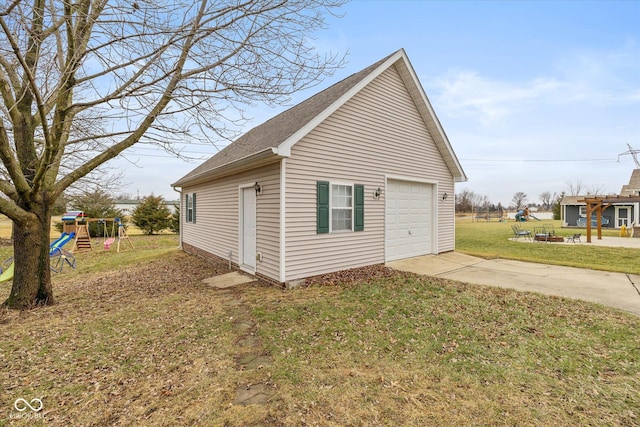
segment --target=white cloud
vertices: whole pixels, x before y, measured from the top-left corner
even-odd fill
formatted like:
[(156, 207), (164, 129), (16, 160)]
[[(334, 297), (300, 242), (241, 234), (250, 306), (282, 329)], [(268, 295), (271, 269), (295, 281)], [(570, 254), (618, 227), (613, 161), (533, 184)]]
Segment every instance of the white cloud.
[(581, 51), (566, 55), (549, 69), (546, 75), (523, 80), (502, 80), (471, 70), (451, 70), (432, 81), (430, 92), (444, 116), (469, 119), (469, 124), (477, 124), (484, 128), (498, 126), (505, 123), (514, 116), (534, 112), (538, 114), (558, 108), (566, 111), (589, 108), (626, 107), (640, 102), (640, 55), (636, 46), (632, 44), (616, 51)]
[(525, 191), (534, 202), (542, 191), (560, 192), (565, 189), (567, 182), (580, 180), (589, 186), (602, 188), (606, 192), (618, 192), (621, 185), (627, 182), (629, 172), (633, 167), (629, 158), (616, 162), (617, 155), (627, 149), (627, 142), (640, 149), (640, 53), (633, 43), (612, 51), (585, 50), (565, 52), (560, 60), (526, 74), (515, 72), (507, 76), (469, 69), (450, 70), (436, 78), (423, 78), (427, 91), (470, 180), (463, 185), (482, 195), (488, 195), (492, 201), (507, 203), (516, 191)]
[(516, 82), (502, 81), (481, 76), (478, 72), (463, 70), (461, 71), (453, 71), (435, 80), (435, 85), (439, 108), (443, 110), (446, 115), (453, 117), (468, 117), (476, 120), (483, 126), (488, 127), (504, 120), (515, 111), (521, 109), (521, 105), (531, 103), (557, 90), (561, 84), (557, 81), (552, 79), (538, 78), (524, 82)]
[(565, 56), (556, 66), (556, 71), (563, 82), (564, 90), (561, 99), (565, 102), (585, 102), (594, 105), (621, 105), (639, 103), (640, 101), (640, 51), (635, 43), (630, 42), (619, 49), (610, 51), (594, 50), (581, 50)]

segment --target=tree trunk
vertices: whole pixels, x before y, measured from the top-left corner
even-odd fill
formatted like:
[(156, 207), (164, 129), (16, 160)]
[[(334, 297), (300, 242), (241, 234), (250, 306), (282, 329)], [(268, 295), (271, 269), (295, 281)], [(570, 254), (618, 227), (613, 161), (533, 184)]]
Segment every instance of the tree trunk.
[(14, 275), (10, 296), (4, 303), (11, 308), (22, 309), (28, 309), (40, 305), (50, 305), (55, 303), (53, 296), (49, 255), (51, 213), (45, 202), (31, 207), (35, 215), (30, 215), (28, 219), (14, 223)]

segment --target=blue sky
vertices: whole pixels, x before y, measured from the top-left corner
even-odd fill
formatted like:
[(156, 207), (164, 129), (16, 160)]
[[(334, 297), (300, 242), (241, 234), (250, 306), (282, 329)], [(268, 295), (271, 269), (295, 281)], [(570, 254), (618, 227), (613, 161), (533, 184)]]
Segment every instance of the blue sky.
[[(617, 193), (628, 180), (635, 165), (631, 156), (617, 156), (628, 150), (627, 143), (640, 150), (640, 1), (427, 1), (352, 1), (340, 11), (345, 16), (327, 19), (328, 28), (316, 34), (316, 41), (319, 51), (349, 52), (347, 66), (309, 91), (297, 94), (292, 105), (401, 48), (405, 49), (470, 181), (457, 185), (457, 190), (466, 189), (507, 205), (517, 191), (526, 193), (530, 202), (539, 202), (540, 193), (568, 191), (570, 183), (609, 193)], [(197, 165), (168, 157), (161, 152), (155, 158), (145, 151), (136, 169), (126, 162), (124, 193), (146, 195), (152, 192), (174, 200), (177, 194), (168, 186)], [(246, 131), (288, 107), (272, 108), (257, 106), (248, 113), (255, 118), (246, 127)], [(215, 152), (199, 146), (196, 150), (206, 156)]]

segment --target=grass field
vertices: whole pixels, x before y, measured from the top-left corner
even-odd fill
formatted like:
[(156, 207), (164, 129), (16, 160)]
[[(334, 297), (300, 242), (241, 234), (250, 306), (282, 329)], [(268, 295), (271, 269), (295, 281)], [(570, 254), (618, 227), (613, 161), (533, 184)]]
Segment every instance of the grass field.
[[(613, 248), (600, 246), (548, 244), (525, 244), (508, 240), (513, 234), (511, 227), (515, 222), (503, 222), (491, 221), (472, 222), (469, 218), (456, 221), (456, 250), (465, 253), (486, 258), (504, 258), (527, 261), (601, 270), (640, 274), (640, 266), (638, 250), (629, 248)], [(545, 220), (541, 222), (529, 222), (522, 225), (532, 231), (544, 224), (553, 225), (557, 235), (568, 236), (580, 231), (583, 235), (582, 239), (584, 242), (586, 233), (584, 229), (562, 229), (560, 221)], [(618, 236), (620, 231), (614, 230), (603, 230), (603, 236)], [(596, 239), (595, 230), (591, 238)]]
[[(317, 426), (580, 425), (636, 426), (640, 424), (640, 318), (585, 302), (473, 285), (379, 269), (376, 276), (353, 273), (345, 283), (314, 286), (285, 291), (255, 282), (226, 292), (204, 286), (200, 279), (226, 271), (225, 267), (176, 251), (176, 236), (132, 236), (135, 249), (118, 253), (101, 250), (77, 255), (78, 268), (53, 277), (58, 304), (25, 312), (0, 311), (0, 425), (100, 426), (105, 425)], [(519, 248), (537, 245), (510, 245), (508, 229), (495, 224), (478, 223), (459, 226), (458, 241), (467, 250), (487, 256), (500, 256), (500, 250), (524, 257)], [(245, 406), (232, 403), (238, 390), (262, 383), (270, 395), (267, 404)], [(43, 400), (41, 418), (21, 417), (14, 405), (18, 398)], [(271, 362), (247, 370), (238, 362), (250, 353), (269, 356)], [(10, 283), (0, 284), (0, 301), (7, 297)], [(588, 252), (579, 259), (592, 260), (597, 256)]]

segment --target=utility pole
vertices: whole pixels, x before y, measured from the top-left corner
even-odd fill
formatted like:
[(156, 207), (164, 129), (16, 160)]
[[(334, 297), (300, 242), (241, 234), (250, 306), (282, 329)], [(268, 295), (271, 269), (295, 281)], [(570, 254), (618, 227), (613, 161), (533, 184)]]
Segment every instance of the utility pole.
[(620, 156), (628, 154), (632, 156), (634, 161), (636, 165), (636, 169), (640, 169), (640, 161), (639, 161), (637, 156), (640, 151), (640, 150), (633, 149), (630, 144), (627, 143), (629, 150), (625, 152), (618, 155), (618, 162), (620, 157)]

